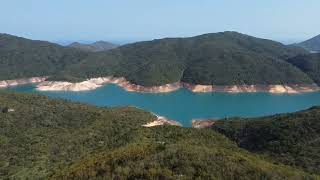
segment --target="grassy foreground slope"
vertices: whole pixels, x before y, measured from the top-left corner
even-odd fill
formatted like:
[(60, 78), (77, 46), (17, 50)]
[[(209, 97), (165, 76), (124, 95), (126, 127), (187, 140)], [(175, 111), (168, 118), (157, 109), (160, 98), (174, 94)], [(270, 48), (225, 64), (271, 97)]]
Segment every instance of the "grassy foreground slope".
[(314, 53), (316, 54), (299, 55), (295, 57), (288, 59), (287, 61), (303, 71), (304, 72), (316, 83), (319, 85), (320, 85), (320, 53)]
[(0, 179), (64, 179), (98, 179), (109, 178), (122, 179), (126, 178), (137, 179), (189, 179), (193, 178), (220, 179), (314, 179), (318, 178), (299, 170), (279, 164), (273, 164), (258, 156), (241, 149), (234, 143), (222, 135), (211, 130), (199, 130), (187, 128), (169, 127), (143, 128), (141, 125), (154, 119), (154, 115), (134, 108), (101, 108), (58, 100), (52, 100), (42, 96), (15, 94), (0, 92), (0, 108), (6, 107), (13, 108), (15, 112), (0, 113)]
[(79, 63), (83, 58), (87, 56), (87, 53), (71, 48), (67, 48), (59, 45), (43, 41), (39, 41), (31, 40), (6, 34), (0, 34), (0, 80), (5, 80), (23, 78), (39, 76), (49, 76), (54, 74), (62, 70), (69, 65)]
[(296, 113), (271, 116), (269, 117), (249, 119), (233, 119), (221, 121), (217, 121), (213, 127), (214, 130), (225, 135), (237, 143), (240, 147), (252, 152), (265, 155), (276, 162), (281, 163), (300, 168), (306, 171), (313, 173), (320, 174), (320, 107), (314, 107), (314, 108)]
[(89, 77), (98, 77), (110, 75), (125, 77), (133, 83), (146, 86), (159, 85), (181, 81), (196, 84), (211, 84), (222, 85), (245, 84), (310, 84), (314, 82), (305, 74), (284, 60), (299, 54), (308, 53), (301, 48), (283, 45), (277, 42), (253, 37), (235, 32), (222, 32), (202, 35), (189, 38), (168, 38), (131, 44), (123, 46), (111, 51), (100, 53), (96, 53), (89, 56), (82, 62), (69, 68), (56, 79), (66, 79), (69, 77), (81, 77), (85, 79)]

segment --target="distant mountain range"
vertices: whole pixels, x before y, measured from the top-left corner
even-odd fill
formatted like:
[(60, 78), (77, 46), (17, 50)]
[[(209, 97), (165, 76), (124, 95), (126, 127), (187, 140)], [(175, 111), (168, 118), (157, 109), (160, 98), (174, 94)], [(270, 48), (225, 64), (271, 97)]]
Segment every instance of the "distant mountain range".
[(187, 38), (167, 38), (150, 41), (141, 42), (125, 45), (113, 50), (87, 56), (80, 64), (76, 64), (69, 67), (52, 80), (69, 80), (68, 77), (74, 77), (85, 79), (92, 77), (117, 76), (124, 77), (134, 84), (146, 86), (157, 86), (177, 82), (183, 82), (192, 84), (213, 85), (240, 85), (245, 84), (249, 85), (262, 84), (312, 84), (313, 82), (305, 73), (288, 63), (286, 60), (297, 55), (309, 53), (303, 49), (292, 46), (286, 46), (278, 42), (257, 38), (247, 35), (235, 32), (222, 32), (220, 33), (213, 33)]
[(35, 41), (6, 34), (0, 34), (0, 80), (4, 80), (38, 76), (50, 76), (50, 80), (69, 81), (82, 81), (89, 78), (109, 76), (124, 77), (134, 84), (146, 86), (155, 86), (178, 82), (206, 85), (261, 85), (284, 84), (307, 84), (320, 83), (318, 78), (320, 73), (316, 68), (304, 68), (303, 63), (291, 59), (297, 57), (307, 64), (320, 63), (320, 56), (297, 56), (309, 54), (309, 52), (300, 47), (284, 45), (278, 42), (258, 38), (235, 32), (222, 32), (220, 33), (213, 33), (187, 38), (167, 38), (130, 44), (106, 51), (100, 52), (92, 52), (41, 41)]
[(85, 44), (76, 42), (72, 43), (69, 45), (67, 46), (70, 47), (77, 48), (83, 50), (93, 52), (105, 51), (116, 48), (119, 46), (117, 45), (109, 42), (103, 41), (98, 41), (91, 44)]
[(298, 46), (302, 47), (311, 52), (320, 52), (320, 35), (316, 36), (310, 39), (300, 43), (296, 44)]

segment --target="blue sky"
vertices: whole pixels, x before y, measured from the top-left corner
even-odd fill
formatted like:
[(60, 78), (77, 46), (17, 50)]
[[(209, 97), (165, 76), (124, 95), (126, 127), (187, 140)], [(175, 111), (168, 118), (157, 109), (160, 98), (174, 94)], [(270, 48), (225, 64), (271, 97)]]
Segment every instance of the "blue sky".
[(265, 1), (255, 0), (147, 0), (1, 0), (0, 13), (0, 32), (22, 36), (33, 39), (38, 39), (54, 41), (67, 41), (82, 40), (86, 41), (103, 40), (108, 40), (118, 42), (145, 40), (165, 37), (190, 36), (206, 33), (224, 31), (228, 30), (237, 31), (255, 36), (287, 42), (299, 41), (320, 34), (320, 0), (269, 0)]

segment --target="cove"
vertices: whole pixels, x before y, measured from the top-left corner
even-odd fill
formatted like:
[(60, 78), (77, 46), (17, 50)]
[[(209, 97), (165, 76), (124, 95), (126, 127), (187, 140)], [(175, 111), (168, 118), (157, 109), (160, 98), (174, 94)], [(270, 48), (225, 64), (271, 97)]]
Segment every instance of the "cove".
[(127, 92), (117, 85), (109, 84), (95, 90), (84, 92), (41, 92), (35, 90), (35, 85), (16, 86), (8, 89), (16, 92), (35, 93), (44, 95), (55, 98), (60, 98), (83, 103), (104, 107), (134, 106), (143, 109), (179, 122), (184, 126), (190, 127), (192, 119), (198, 119), (236, 117), (254, 117), (299, 111), (313, 106), (320, 105), (320, 92), (307, 93), (301, 94), (283, 94), (279, 95), (266, 93), (240, 93), (236, 94), (224, 93), (194, 93), (186, 89), (180, 89), (177, 91), (169, 93), (161, 93), (157, 94), (145, 93)]

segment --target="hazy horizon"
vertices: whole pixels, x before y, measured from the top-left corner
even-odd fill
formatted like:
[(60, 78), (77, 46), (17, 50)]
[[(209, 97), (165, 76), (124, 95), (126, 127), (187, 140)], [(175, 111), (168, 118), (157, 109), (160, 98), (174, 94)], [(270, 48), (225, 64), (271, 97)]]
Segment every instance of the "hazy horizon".
[[(89, 44), (93, 43), (97, 41), (105, 41), (120, 45), (122, 45), (136, 42), (153, 40), (155, 39), (159, 39), (159, 38), (141, 39), (137, 39), (131, 38), (133, 39), (120, 39), (114, 40), (116, 39), (111, 40), (105, 39), (99, 39), (89, 40), (91, 39), (84, 40), (80, 39), (76, 40), (55, 40), (49, 41), (55, 43), (62, 45), (68, 45), (72, 43), (77, 42), (85, 44)], [(314, 36), (304, 39), (269, 39), (272, 40), (277, 41), (282, 43), (285, 44), (289, 44), (298, 43), (304, 41), (313, 37), (317, 35), (314, 35)], [(161, 38), (174, 38), (179, 36), (172, 37), (168, 36), (160, 37)], [(219, 33), (217, 32), (208, 32), (211, 33)], [(190, 36), (182, 36), (185, 37), (192, 37)], [(262, 37), (257, 37), (260, 38), (264, 38)], [(205, 32), (204, 34), (206, 34)], [(201, 35), (200, 33), (199, 35)], [(248, 35), (250, 35), (249, 33)]]
[(27, 1), (9, 0), (3, 0), (0, 9), (0, 32), (25, 37), (31, 39), (45, 40), (58, 43), (79, 41), (88, 42), (103, 40), (121, 44), (139, 41), (157, 39), (167, 37), (188, 37), (208, 33), (227, 31), (235, 31), (254, 36), (278, 41), (286, 44), (303, 41), (319, 34), (320, 22), (313, 19), (320, 16), (320, 1), (316, 0), (301, 1), (299, 0), (284, 0), (256, 1), (252, 0), (244, 1), (233, 1), (229, 0), (223, 1), (204, 0), (200, 1), (179, 0), (171, 1), (167, 0), (157, 1), (142, 0), (138, 1), (122, 0), (115, 1), (115, 0), (104, 1), (98, 0), (87, 1), (71, 0), (66, 1), (60, 0), (53, 1), (47, 0), (31, 0)]
[[(54, 39), (52, 40), (48, 38), (49, 39), (38, 39), (30, 37), (23, 36), (6, 32), (0, 32), (0, 33), (4, 33), (12, 35), (30, 39), (35, 40), (39, 40), (46, 41), (58, 44), (65, 46), (70, 44), (76, 42), (84, 44), (89, 44), (93, 43), (97, 41), (104, 41), (120, 45), (123, 45), (137, 42), (144, 41), (148, 41), (156, 39), (167, 38), (190, 37), (193, 37), (191, 36), (167, 36), (155, 38), (151, 38), (147, 39), (148, 38), (140, 39), (134, 39), (136, 38), (128, 39), (82, 39), (68, 39), (62, 40), (58, 39), (56, 40)], [(268, 39), (280, 42), (284, 44), (289, 44), (298, 43), (304, 41), (313, 37), (317, 35), (315, 35), (305, 39), (275, 39), (265, 38), (267, 39)], [(255, 37), (260, 38), (264, 38), (264, 37), (255, 36)], [(210, 33), (219, 33), (217, 32), (207, 32)], [(202, 35), (202, 34), (201, 34), (197, 34), (193, 36)], [(242, 33), (244, 32), (240, 32), (238, 33)], [(206, 33), (202, 33), (204, 34), (208, 34)], [(252, 34), (248, 34), (246, 35), (250, 35)], [(218, 31), (221, 32), (223, 31)]]

